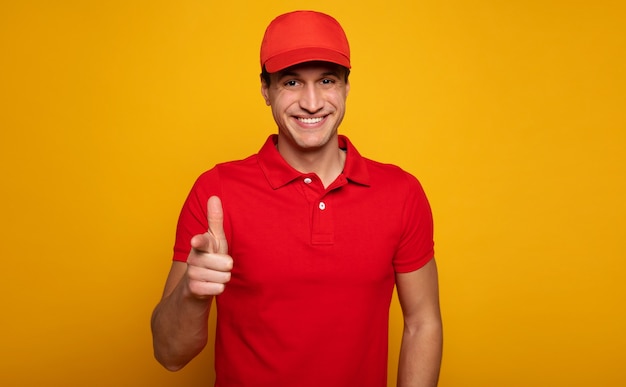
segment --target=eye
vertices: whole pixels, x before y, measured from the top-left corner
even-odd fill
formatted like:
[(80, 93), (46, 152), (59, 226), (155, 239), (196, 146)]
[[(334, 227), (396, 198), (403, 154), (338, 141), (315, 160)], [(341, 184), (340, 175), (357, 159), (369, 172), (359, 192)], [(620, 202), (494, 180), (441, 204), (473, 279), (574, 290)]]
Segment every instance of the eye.
[(298, 85), (298, 82), (295, 80), (289, 80), (284, 83), (285, 86), (290, 87), (294, 87)]
[(335, 83), (335, 81), (331, 79), (325, 78), (327, 79), (324, 79), (320, 82), (324, 85), (330, 85), (334, 83)]

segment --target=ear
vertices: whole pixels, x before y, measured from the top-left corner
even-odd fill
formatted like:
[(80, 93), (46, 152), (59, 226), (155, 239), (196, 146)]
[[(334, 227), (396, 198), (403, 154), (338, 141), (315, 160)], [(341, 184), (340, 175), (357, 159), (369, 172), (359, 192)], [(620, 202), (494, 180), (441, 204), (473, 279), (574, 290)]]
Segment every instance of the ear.
[(267, 106), (271, 106), (271, 103), (269, 97), (269, 87), (261, 75), (261, 93), (264, 99)]

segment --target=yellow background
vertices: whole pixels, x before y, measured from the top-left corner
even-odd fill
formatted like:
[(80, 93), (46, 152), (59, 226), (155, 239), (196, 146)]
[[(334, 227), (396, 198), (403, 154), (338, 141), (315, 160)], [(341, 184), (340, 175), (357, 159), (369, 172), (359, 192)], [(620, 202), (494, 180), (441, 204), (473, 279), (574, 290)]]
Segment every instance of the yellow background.
[[(258, 48), (265, 26), (277, 14), (298, 8), (323, 10), (335, 16), (348, 32), (354, 55), (347, 117), (342, 128), (365, 156), (399, 165), (418, 176), (427, 190), (435, 215), (445, 339), (441, 386), (624, 386), (626, 338), (626, 108), (626, 13), (621, 1), (295, 1), (254, 2), (228, 1), (4, 1), (0, 4), (0, 237), (1, 255), (0, 384), (4, 386), (209, 386), (213, 376), (209, 349), (178, 374), (165, 371), (152, 359), (149, 317), (160, 295), (170, 261), (175, 223), (181, 205), (195, 177), (216, 163), (254, 154), (275, 126), (259, 92)], [(402, 318), (395, 302), (392, 308), (389, 381), (393, 386)]]

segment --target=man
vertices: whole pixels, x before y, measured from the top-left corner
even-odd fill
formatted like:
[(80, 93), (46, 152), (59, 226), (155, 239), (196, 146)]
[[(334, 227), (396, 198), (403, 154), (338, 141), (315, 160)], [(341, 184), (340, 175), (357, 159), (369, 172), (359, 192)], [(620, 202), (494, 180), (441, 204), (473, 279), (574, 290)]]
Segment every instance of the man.
[(198, 178), (182, 209), (177, 230), (174, 258), (162, 299), (155, 309), (152, 320), (155, 357), (169, 370), (179, 370), (205, 347), (209, 333), (206, 325), (213, 298), (217, 303), (217, 324), (215, 357), (217, 387), (240, 386), (386, 386), (389, 307), (395, 283), (405, 319), (398, 374), (398, 386), (436, 386), (441, 358), (442, 337), (436, 267), (433, 255), (432, 219), (426, 198), (417, 180), (399, 168), (362, 158), (347, 138), (338, 134), (349, 89), (350, 52), (347, 39), (339, 23), (329, 15), (308, 11), (297, 11), (277, 17), (267, 28), (261, 47), (261, 92), (278, 126), (278, 135), (271, 135), (258, 153), (246, 159), (217, 165)]

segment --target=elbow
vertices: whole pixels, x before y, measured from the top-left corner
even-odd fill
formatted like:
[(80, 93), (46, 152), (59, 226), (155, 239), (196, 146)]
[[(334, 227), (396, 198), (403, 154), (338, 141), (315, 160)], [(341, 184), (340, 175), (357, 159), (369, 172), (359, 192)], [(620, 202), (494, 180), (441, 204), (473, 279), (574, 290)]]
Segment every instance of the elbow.
[(201, 349), (193, 352), (185, 351), (178, 345), (174, 345), (174, 343), (155, 341), (153, 343), (153, 354), (158, 363), (169, 371), (174, 372), (178, 371), (185, 367)]
[(187, 347), (171, 346), (172, 345), (162, 346), (154, 345), (154, 357), (163, 367), (169, 371), (174, 372), (181, 370), (194, 358), (201, 352), (207, 342), (202, 340), (202, 342), (192, 346)]
[(185, 367), (188, 361), (180, 361), (176, 359), (171, 357), (165, 356), (155, 351), (154, 354), (155, 359), (167, 370), (173, 372), (179, 371)]
[(435, 318), (425, 321), (421, 321), (418, 323), (405, 323), (404, 328), (404, 333), (410, 336), (418, 336), (430, 337), (432, 340), (441, 341), (443, 340), (443, 329), (442, 322), (440, 318)]
[(181, 370), (186, 365), (182, 364), (173, 364), (161, 363), (165, 369), (166, 369), (171, 372), (175, 372)]

